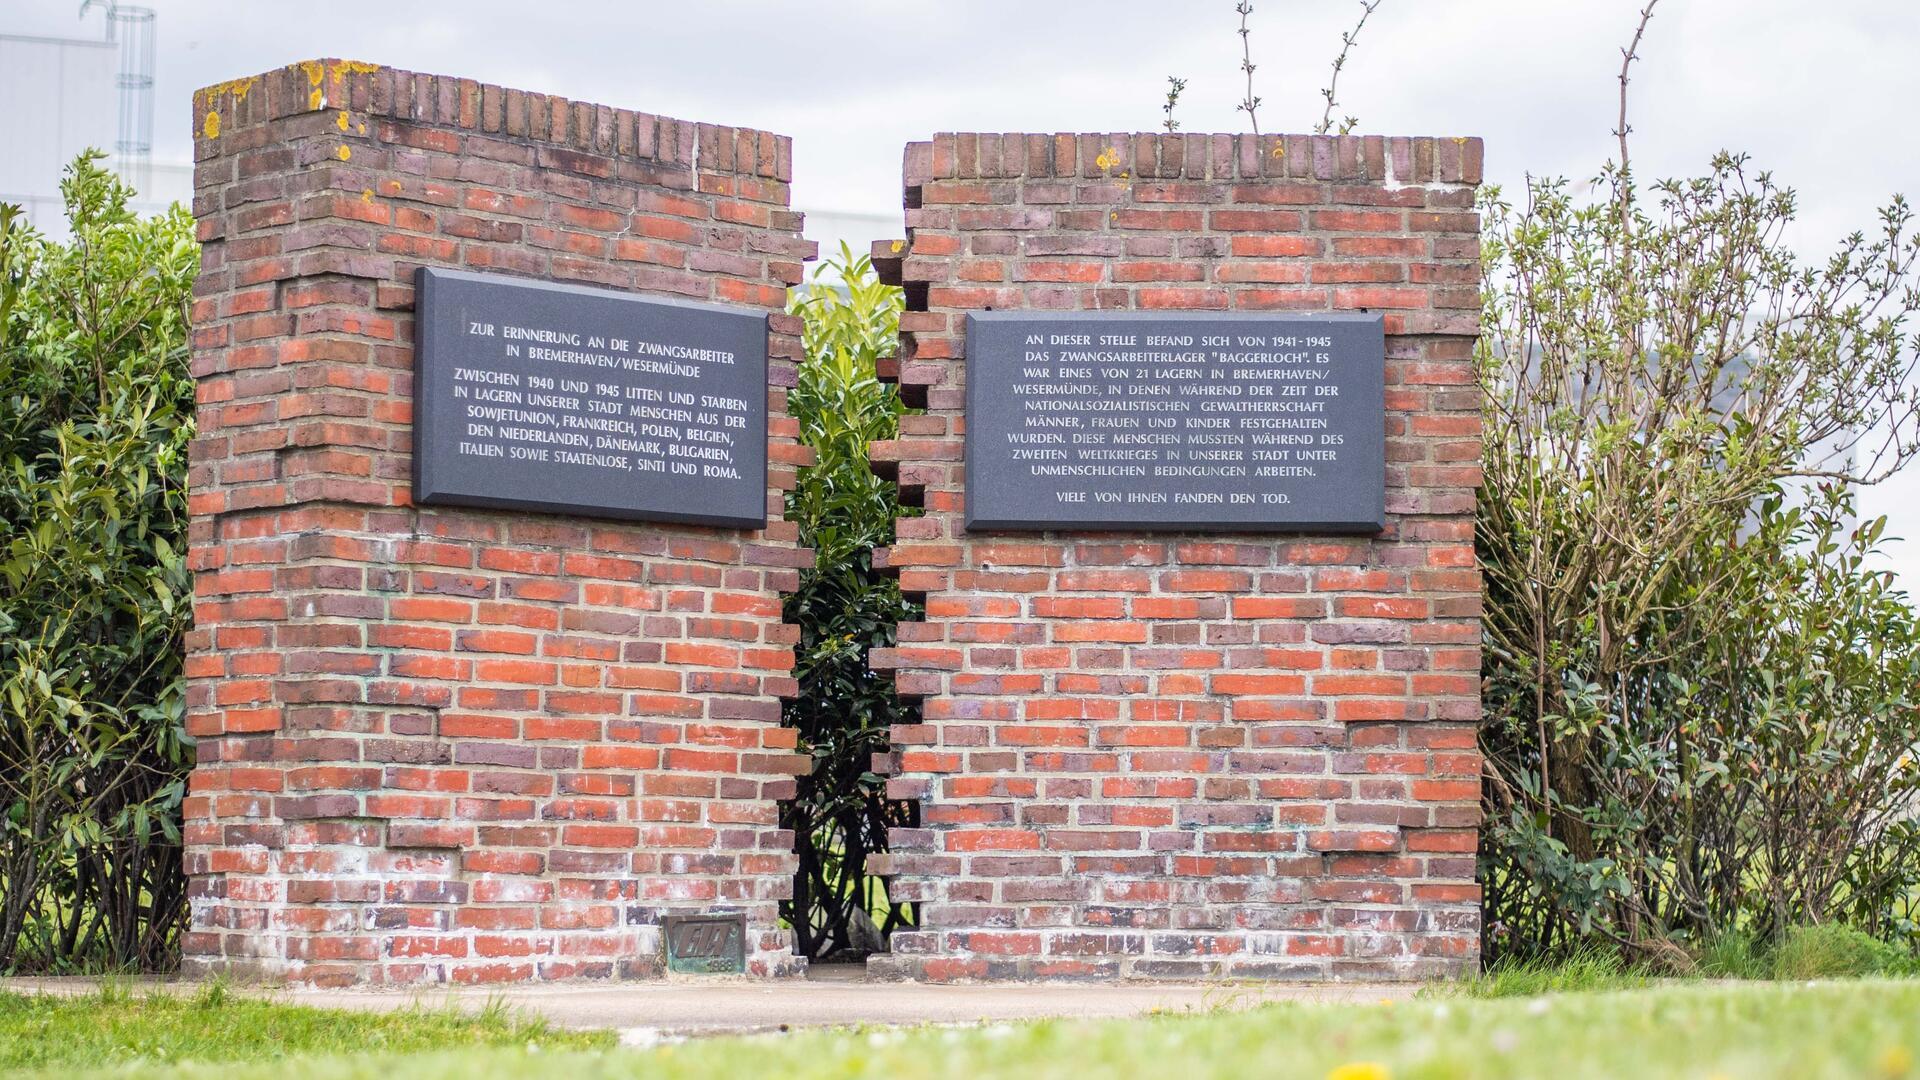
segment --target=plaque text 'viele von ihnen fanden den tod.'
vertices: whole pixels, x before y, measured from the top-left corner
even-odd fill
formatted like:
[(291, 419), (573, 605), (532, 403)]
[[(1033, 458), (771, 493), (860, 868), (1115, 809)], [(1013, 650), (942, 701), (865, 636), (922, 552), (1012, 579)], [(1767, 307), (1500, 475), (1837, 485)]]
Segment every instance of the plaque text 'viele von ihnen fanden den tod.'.
[(1381, 317), (1360, 313), (1278, 316), (1260, 314), (976, 312), (967, 319), (967, 529), (1193, 529), (1375, 533), (1384, 526), (1384, 331)]

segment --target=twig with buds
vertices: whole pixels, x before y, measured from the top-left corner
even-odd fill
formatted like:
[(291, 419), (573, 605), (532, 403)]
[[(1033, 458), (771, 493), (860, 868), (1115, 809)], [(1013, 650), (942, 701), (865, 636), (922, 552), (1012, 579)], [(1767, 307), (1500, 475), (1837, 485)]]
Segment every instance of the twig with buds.
[(1168, 80), (1169, 86), (1163, 108), (1165, 115), (1162, 125), (1167, 132), (1178, 131), (1179, 123), (1173, 115), (1179, 99), (1187, 84), (1186, 79), (1169, 75)]
[[(1327, 134), (1334, 126), (1333, 114), (1337, 104), (1336, 93), (1338, 79), (1348, 57), (1367, 21), (1382, 0), (1360, 0), (1363, 10), (1359, 20), (1351, 31), (1342, 34), (1342, 48), (1333, 63), (1329, 83), (1321, 92), (1326, 103), (1322, 119), (1315, 129), (1317, 134)], [(1351, 132), (1358, 122), (1357, 117), (1347, 116), (1341, 121), (1338, 133), (1343, 135)]]
[(1253, 6), (1250, 0), (1240, 0), (1235, 7), (1241, 18), (1238, 34), (1242, 37), (1243, 51), (1242, 69), (1246, 77), (1246, 97), (1237, 108), (1248, 113), (1253, 134), (1258, 136), (1257, 108), (1262, 100), (1253, 93), (1253, 76), (1256, 66), (1251, 62), (1250, 53), (1248, 18), (1253, 10)]

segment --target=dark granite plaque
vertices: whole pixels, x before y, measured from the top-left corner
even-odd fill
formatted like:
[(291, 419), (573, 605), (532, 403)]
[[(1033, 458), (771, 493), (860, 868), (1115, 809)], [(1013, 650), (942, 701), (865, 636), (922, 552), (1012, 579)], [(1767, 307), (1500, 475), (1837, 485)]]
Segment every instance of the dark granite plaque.
[(1384, 528), (1384, 334), (1382, 317), (1368, 314), (1282, 315), (1185, 312), (1145, 313), (982, 312), (968, 315), (966, 337), (966, 526), (969, 530), (1112, 529), (1370, 533)]
[(415, 503), (468, 505), (622, 519), (648, 519), (749, 528), (764, 528), (766, 515), (767, 318), (762, 311), (424, 267), (418, 271), (413, 477)]
[(664, 921), (668, 971), (689, 974), (739, 974), (745, 972), (745, 916), (740, 914), (713, 915), (666, 915)]

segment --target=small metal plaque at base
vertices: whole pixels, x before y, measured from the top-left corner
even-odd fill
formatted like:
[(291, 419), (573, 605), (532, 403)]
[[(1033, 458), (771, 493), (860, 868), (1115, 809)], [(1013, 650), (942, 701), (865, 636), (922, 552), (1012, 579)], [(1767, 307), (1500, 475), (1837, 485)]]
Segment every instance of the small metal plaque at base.
[(664, 919), (668, 971), (676, 973), (693, 974), (745, 974), (745, 914), (725, 915), (668, 915)]

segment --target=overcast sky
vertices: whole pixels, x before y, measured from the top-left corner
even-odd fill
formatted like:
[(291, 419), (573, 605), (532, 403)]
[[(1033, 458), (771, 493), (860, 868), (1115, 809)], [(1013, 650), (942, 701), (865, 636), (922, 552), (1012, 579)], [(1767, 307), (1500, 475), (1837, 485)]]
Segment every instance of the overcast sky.
[[(901, 145), (937, 131), (1124, 131), (1156, 128), (1168, 74), (1189, 81), (1177, 115), (1186, 131), (1244, 131), (1234, 0), (711, 0), (696, 3), (638, 0), (141, 0), (158, 11), (156, 161), (187, 158), (192, 90), (309, 57), (334, 56), (448, 74), (697, 120), (762, 127), (795, 137), (795, 203), (803, 209), (898, 212)], [(1874, 208), (1897, 190), (1920, 198), (1920, 144), (1912, 118), (1920, 91), (1920, 4), (1910, 0), (1662, 0), (1643, 46), (1632, 89), (1635, 170), (1643, 176), (1696, 173), (1717, 148), (1744, 150), (1802, 196), (1796, 246), (1818, 255), (1849, 230), (1872, 226)], [(1383, 0), (1340, 79), (1341, 113), (1359, 116), (1361, 133), (1484, 136), (1489, 178), (1513, 190), (1526, 174), (1589, 176), (1612, 152), (1620, 51), (1637, 19), (1637, 0)], [(1306, 131), (1321, 115), (1320, 89), (1358, 0), (1255, 0), (1252, 41), (1263, 131)], [(1920, 590), (1920, 464), (1864, 499), (1868, 514), (1890, 513), (1893, 533), (1911, 537), (1897, 559), (1908, 587)], [(99, 25), (76, 23), (77, 0), (0, 0), (0, 32), (72, 35)]]

